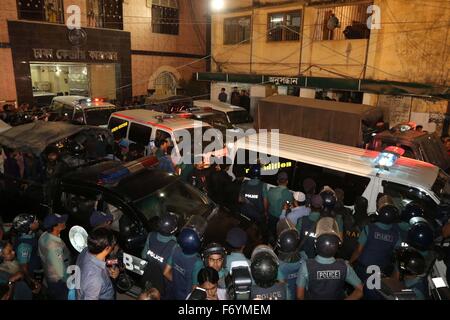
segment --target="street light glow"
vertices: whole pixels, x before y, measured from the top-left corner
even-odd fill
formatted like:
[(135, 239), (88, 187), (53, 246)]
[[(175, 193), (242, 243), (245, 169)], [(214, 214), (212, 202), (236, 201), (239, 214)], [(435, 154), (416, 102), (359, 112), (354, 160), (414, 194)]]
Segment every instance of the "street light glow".
[(211, 9), (214, 11), (219, 11), (223, 10), (225, 5), (224, 0), (211, 0)]

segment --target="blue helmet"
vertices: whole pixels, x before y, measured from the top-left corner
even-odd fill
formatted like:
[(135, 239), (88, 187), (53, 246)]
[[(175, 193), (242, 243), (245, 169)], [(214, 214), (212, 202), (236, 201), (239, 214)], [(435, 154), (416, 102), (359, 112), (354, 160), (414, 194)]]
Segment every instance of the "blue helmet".
[(158, 232), (164, 236), (170, 236), (175, 234), (178, 229), (178, 218), (176, 214), (174, 213), (169, 212), (161, 216), (158, 222)]
[(416, 223), (412, 226), (408, 232), (407, 243), (414, 248), (424, 251), (430, 249), (434, 241), (434, 233), (432, 227), (425, 221), (421, 221)]
[(258, 164), (252, 164), (249, 170), (249, 178), (253, 179), (255, 178), (259, 178), (261, 175), (261, 166)]
[(417, 203), (415, 202), (409, 202), (402, 211), (401, 214), (401, 220), (404, 222), (409, 223), (412, 218), (418, 217), (425, 218), (425, 211), (423, 207)]
[(183, 252), (184, 253), (188, 255), (198, 253), (201, 247), (201, 242), (202, 240), (199, 235), (194, 229), (188, 228), (183, 228), (178, 237), (178, 242)]

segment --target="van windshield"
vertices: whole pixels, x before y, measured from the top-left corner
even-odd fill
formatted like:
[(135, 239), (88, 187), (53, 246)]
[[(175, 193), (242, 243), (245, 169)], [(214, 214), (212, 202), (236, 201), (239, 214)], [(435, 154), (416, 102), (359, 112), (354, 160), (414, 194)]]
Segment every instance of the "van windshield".
[(432, 191), (440, 198), (440, 201), (446, 204), (450, 204), (450, 176), (445, 173), (441, 168), (435, 182), (432, 187)]
[(107, 125), (110, 117), (112, 113), (113, 113), (117, 110), (114, 108), (97, 108), (93, 109), (86, 109), (85, 111), (86, 117), (86, 121), (87, 125), (97, 126), (106, 125)]

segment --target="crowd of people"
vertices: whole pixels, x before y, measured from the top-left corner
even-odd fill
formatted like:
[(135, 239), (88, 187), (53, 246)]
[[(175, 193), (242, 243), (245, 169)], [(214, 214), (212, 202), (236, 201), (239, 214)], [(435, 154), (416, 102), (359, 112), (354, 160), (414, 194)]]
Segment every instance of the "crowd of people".
[[(252, 165), (247, 173), (249, 180), (245, 179), (246, 170), (237, 173), (234, 181), (228, 174), (229, 165), (223, 164), (201, 170), (194, 166), (184, 176), (205, 192), (217, 203), (245, 216), (257, 226), (262, 235), (259, 245), (249, 251), (249, 231), (237, 226), (229, 230), (223, 243), (206, 242), (191, 218), (180, 230), (180, 215), (168, 212), (159, 217), (157, 229), (149, 233), (140, 257), (148, 262), (143, 278), (146, 280), (138, 300), (201, 300), (253, 299), (268, 300), (296, 299), (300, 300), (381, 299), (386, 297), (369, 283), (375, 266), (382, 277), (412, 291), (414, 299), (428, 299), (427, 273), (436, 259), (433, 230), (425, 220), (426, 212), (420, 204), (411, 201), (401, 212), (387, 194), (379, 197), (376, 215), (367, 214), (368, 201), (362, 197), (357, 198), (353, 210), (344, 206), (345, 193), (341, 190), (324, 186), (319, 189), (314, 180), (307, 178), (302, 183), (302, 192), (291, 192), (288, 188), (288, 175), (282, 171), (277, 176), (278, 186), (271, 188), (260, 179), (261, 169), (260, 165)], [(112, 230), (113, 216), (96, 208), (90, 219), (92, 230), (88, 236), (87, 245), (75, 259), (60, 235), (65, 229), (68, 216), (53, 213), (47, 216), (40, 227), (36, 215), (22, 214), (14, 219), (12, 233), (0, 232), (0, 278), (0, 299), (115, 300), (123, 272), (117, 260), (119, 249), (116, 231)], [(70, 286), (72, 273), (67, 271), (73, 264), (79, 269), (79, 286)], [(158, 142), (157, 157), (164, 158), (167, 154), (167, 140)]]
[(225, 103), (229, 102), (230, 104), (235, 106), (239, 106), (245, 109), (250, 113), (250, 107), (251, 101), (249, 93), (247, 90), (243, 89), (239, 92), (238, 87), (233, 87), (233, 91), (231, 92), (230, 99), (228, 99), (228, 95), (225, 88), (222, 88), (221, 91), (218, 96), (218, 100)]

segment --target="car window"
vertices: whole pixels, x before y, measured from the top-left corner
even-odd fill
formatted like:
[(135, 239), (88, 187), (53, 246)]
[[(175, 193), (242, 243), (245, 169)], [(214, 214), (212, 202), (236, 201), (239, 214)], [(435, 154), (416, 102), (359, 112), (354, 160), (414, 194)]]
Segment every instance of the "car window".
[(70, 216), (73, 223), (83, 226), (89, 226), (90, 222), (89, 220), (92, 213), (96, 205), (96, 200), (95, 195), (84, 195), (76, 194), (68, 192), (63, 192), (61, 196), (61, 203), (63, 208), (65, 212), (69, 213)]
[(121, 139), (122, 138), (126, 138), (129, 124), (129, 121), (122, 119), (114, 117), (111, 117), (108, 125), (108, 129), (112, 132), (113, 135), (115, 140)]
[(186, 220), (186, 218), (192, 215), (203, 215), (206, 210), (210, 209), (210, 203), (207, 198), (202, 195), (198, 190), (180, 181), (177, 181), (145, 197), (134, 202), (135, 207), (145, 216), (145, 218), (149, 221), (153, 220), (166, 212), (172, 212)]
[(402, 211), (409, 202), (413, 201), (417, 202), (422, 205), (429, 214), (432, 214), (438, 211), (437, 205), (426, 193), (416, 188), (408, 186), (387, 181), (383, 181), (382, 183), (384, 194), (388, 195), (392, 197), (396, 206)]
[[(362, 195), (370, 182), (370, 178), (351, 174), (297, 161), (283, 158), (279, 158), (276, 161), (268, 163), (262, 167), (261, 174), (261, 180), (276, 187), (277, 183), (277, 170), (287, 172), (289, 179), (289, 189), (295, 191), (300, 191), (304, 192), (303, 183), (307, 178), (311, 178), (316, 182), (317, 188), (316, 192), (318, 192), (326, 185), (334, 189), (339, 188), (343, 190), (345, 195), (344, 200), (344, 204), (349, 206), (354, 204), (356, 198)], [(240, 170), (245, 170), (246, 175), (250, 167), (249, 160), (254, 159), (258, 155), (252, 151), (245, 151), (245, 161), (246, 165), (236, 165), (238, 153), (234, 160), (233, 173), (236, 174)], [(270, 156), (259, 153), (259, 156), (268, 159)], [(238, 167), (244, 167), (243, 169)]]
[(147, 147), (150, 142), (151, 135), (152, 133), (152, 129), (151, 127), (135, 123), (130, 124), (129, 139), (130, 140)]

